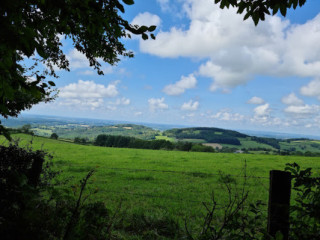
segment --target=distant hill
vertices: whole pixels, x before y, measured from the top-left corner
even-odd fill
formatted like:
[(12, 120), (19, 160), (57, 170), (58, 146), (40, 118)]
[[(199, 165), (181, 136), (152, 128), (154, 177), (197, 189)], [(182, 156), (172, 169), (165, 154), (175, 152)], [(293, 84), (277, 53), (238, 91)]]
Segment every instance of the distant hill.
[(295, 152), (296, 155), (309, 152), (318, 153), (320, 152), (320, 141), (303, 138), (282, 139), (267, 137), (260, 137), (252, 136), (235, 131), (217, 128), (197, 127), (195, 128), (178, 128), (167, 130), (162, 133), (163, 137), (167, 137), (175, 140), (176, 141), (181, 141), (199, 143), (221, 149), (222, 147), (226, 148), (225, 150), (232, 152), (236, 149), (243, 149), (249, 152), (269, 153), (270, 152), (286, 155)]
[(73, 139), (76, 137), (86, 138), (89, 140), (94, 140), (99, 134), (114, 135), (118, 135), (125, 136), (134, 137), (146, 140), (150, 140), (155, 139), (155, 136), (159, 135), (160, 131), (147, 127), (141, 125), (129, 124), (121, 124), (102, 126), (94, 126), (82, 124), (66, 124), (64, 125), (60, 125), (52, 126), (48, 127), (43, 125), (39, 125), (32, 128), (31, 130), (35, 132), (36, 135), (49, 136), (54, 132), (58, 134), (59, 137)]
[(189, 140), (196, 139), (203, 140), (207, 143), (219, 143), (224, 144), (241, 145), (239, 138), (244, 138), (249, 137), (248, 135), (240, 133), (235, 131), (222, 129), (218, 128), (198, 127), (194, 128), (184, 128), (167, 130), (163, 132), (163, 135), (170, 137), (173, 137), (179, 140), (191, 139)]
[(101, 134), (132, 137), (145, 140), (153, 140), (153, 139), (170, 141), (174, 143), (179, 141), (210, 146), (225, 152), (234, 152), (237, 150), (253, 153), (284, 154), (293, 154), (297, 155), (301, 154), (320, 153), (320, 141), (315, 138), (302, 135), (273, 133), (263, 132), (241, 131), (242, 133), (237, 131), (211, 127), (186, 127), (174, 125), (149, 124), (145, 123), (137, 124), (112, 120), (87, 119), (83, 118), (70, 118), (51, 116), (23, 115), (18, 118), (0, 119), (0, 120), (6, 127), (19, 128), (26, 124), (30, 124), (34, 134), (39, 136), (50, 137), (52, 133), (57, 133), (60, 138), (68, 139), (72, 141), (76, 138), (83, 138), (87, 142), (94, 141), (97, 136)]

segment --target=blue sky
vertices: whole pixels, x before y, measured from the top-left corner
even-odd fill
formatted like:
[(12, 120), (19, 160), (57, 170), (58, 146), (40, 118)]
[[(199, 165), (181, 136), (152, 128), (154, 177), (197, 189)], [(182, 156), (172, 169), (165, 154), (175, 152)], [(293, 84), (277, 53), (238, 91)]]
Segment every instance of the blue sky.
[(320, 131), (320, 17), (319, 13), (320, 1), (310, 0), (300, 9), (289, 11), (286, 19), (279, 16), (268, 17), (256, 27), (251, 20), (243, 21), (243, 16), (236, 14), (234, 9), (220, 10), (213, 0), (136, 0), (134, 6), (126, 6), (126, 13), (124, 17), (134, 24), (157, 25), (156, 35), (157, 39), (144, 41), (138, 38), (123, 39), (124, 45), (135, 53), (134, 59), (123, 59), (116, 67), (103, 64), (105, 76), (98, 76), (90, 67), (84, 56), (74, 49), (71, 41), (62, 38), (63, 48), (70, 62), (71, 72), (57, 71), (60, 78), (55, 81), (60, 92), (58, 97), (54, 102), (35, 106), (25, 113), (48, 115), (95, 118), (141, 122), (220, 127), (225, 128), (312, 134), (319, 135)]

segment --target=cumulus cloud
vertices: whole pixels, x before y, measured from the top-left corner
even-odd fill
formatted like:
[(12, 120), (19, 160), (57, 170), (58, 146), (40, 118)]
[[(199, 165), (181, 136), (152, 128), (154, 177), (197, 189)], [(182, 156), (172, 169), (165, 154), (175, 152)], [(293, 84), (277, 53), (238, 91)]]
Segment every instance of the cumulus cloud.
[(158, 2), (160, 6), (162, 11), (168, 11), (170, 9), (169, 6), (169, 0), (157, 0), (157, 2)]
[(118, 95), (117, 84), (119, 82), (110, 83), (107, 87), (101, 84), (97, 84), (93, 81), (86, 81), (80, 80), (76, 83), (73, 83), (61, 88), (60, 87), (60, 92), (59, 96), (63, 98), (97, 98), (114, 97)]
[(194, 111), (196, 111), (197, 110), (199, 106), (199, 102), (198, 101), (194, 101), (190, 100), (190, 101), (183, 103), (182, 107), (181, 105), (181, 110)]
[(223, 110), (222, 110), (212, 115), (211, 114), (210, 118), (225, 121), (241, 121), (245, 119), (245, 116), (241, 114), (237, 113), (233, 113), (229, 111)]
[[(76, 74), (81, 75), (92, 75), (97, 74), (96, 70), (91, 70), (89, 62), (85, 55), (74, 48), (66, 55), (67, 60), (68, 60), (70, 65), (69, 66), (71, 70), (76, 70), (85, 69), (85, 70), (80, 71)], [(103, 71), (104, 74), (109, 74), (113, 73), (113, 67), (107, 64), (105, 64), (101, 58), (96, 59), (103, 65), (99, 68)], [(56, 70), (60, 70), (57, 67)], [(122, 71), (121, 68), (120, 71)]]
[(257, 116), (264, 116), (268, 115), (270, 111), (269, 105), (267, 102), (266, 104), (258, 106), (259, 107), (254, 108), (254, 114)]
[(107, 103), (106, 108), (109, 110), (113, 111), (117, 110), (119, 106), (125, 106), (130, 104), (131, 103), (130, 99), (123, 97), (122, 98), (118, 98), (115, 102), (111, 102), (111, 101)]
[(298, 106), (303, 105), (303, 100), (299, 99), (294, 93), (293, 93), (289, 94), (289, 95), (282, 98), (282, 103), (287, 104), (285, 105), (289, 105)]
[(104, 106), (104, 102), (102, 98), (88, 98), (84, 100), (83, 99), (75, 98), (69, 98), (71, 99), (66, 99), (62, 101), (58, 101), (58, 105), (62, 106), (66, 106), (79, 109), (88, 109), (94, 110), (98, 108), (100, 108)]
[(131, 103), (130, 99), (123, 97), (121, 98), (116, 100), (115, 104), (118, 105), (129, 105)]
[(295, 115), (298, 116), (303, 117), (303, 116), (307, 117), (311, 115), (318, 114), (320, 110), (320, 106), (318, 105), (310, 105), (304, 104), (306, 105), (294, 105), (288, 106), (285, 110), (286, 113), (290, 113)]
[(168, 105), (164, 102), (166, 100), (163, 98), (158, 98), (160, 99), (152, 98), (148, 100), (150, 111), (154, 112), (159, 109), (160, 110), (168, 109)]
[(170, 84), (164, 87), (163, 92), (164, 92), (168, 95), (175, 96), (183, 94), (187, 89), (191, 89), (196, 87), (197, 81), (193, 74), (189, 74), (191, 75), (187, 76), (188, 77), (182, 76), (180, 80), (177, 82), (173, 84)]
[(94, 71), (90, 70), (87, 70), (79, 72), (76, 74), (81, 75), (93, 75), (96, 73)]
[(131, 24), (134, 25), (140, 25), (138, 26), (146, 25), (146, 24), (150, 26), (152, 25), (156, 25), (157, 27), (161, 24), (161, 20), (159, 16), (152, 14), (148, 12), (143, 12), (145, 13), (140, 13), (132, 20)]
[[(195, 57), (207, 60), (199, 68), (198, 73), (202, 76), (212, 78), (213, 82), (210, 88), (213, 92), (218, 89), (232, 88), (246, 83), (256, 75), (289, 76), (312, 77), (320, 76), (320, 47), (318, 43), (320, 38), (320, 14), (313, 19), (303, 24), (291, 25), (289, 21), (283, 20), (277, 16), (269, 16), (256, 27), (251, 21), (243, 21), (243, 15), (236, 14), (236, 9), (231, 8), (221, 10), (218, 5), (206, 0), (186, 0), (183, 4), (183, 10), (191, 23), (186, 27), (174, 27), (167, 31), (159, 31), (156, 41), (140, 42), (140, 51), (163, 57)], [(307, 91), (303, 90), (304, 94), (314, 94)]]
[(70, 64), (70, 68), (73, 70), (81, 68), (86, 68), (90, 66), (88, 61), (86, 57), (83, 53), (80, 52), (75, 49), (72, 49), (66, 56)]
[(305, 96), (313, 97), (317, 97), (320, 101), (320, 78), (318, 78), (310, 82), (309, 83), (308, 85), (304, 86), (300, 89), (300, 93)]
[(258, 105), (266, 103), (265, 102), (262, 98), (254, 96), (255, 97), (253, 97), (246, 102), (249, 104), (257, 104)]

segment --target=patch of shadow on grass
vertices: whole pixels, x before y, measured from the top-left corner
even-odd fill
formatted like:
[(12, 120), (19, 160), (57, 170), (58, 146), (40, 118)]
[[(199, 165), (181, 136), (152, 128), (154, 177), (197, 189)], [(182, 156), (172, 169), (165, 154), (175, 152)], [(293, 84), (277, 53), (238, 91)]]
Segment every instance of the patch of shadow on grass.
[(68, 162), (64, 160), (58, 160), (53, 162), (55, 163), (53, 164), (62, 165), (67, 165)]
[(133, 176), (127, 177), (128, 180), (132, 180), (145, 181), (151, 181), (155, 180), (154, 176), (149, 176), (150, 175), (146, 176)]
[(188, 162), (190, 160), (188, 159), (183, 157), (179, 159), (181, 163), (182, 162)]
[(111, 171), (113, 172), (109, 172), (105, 173), (105, 175), (110, 176), (122, 175), (120, 174), (122, 173)]
[(70, 167), (66, 170), (70, 172), (76, 172), (74, 173), (79, 172), (88, 172), (92, 170), (94, 168), (90, 167), (86, 166), (87, 167)]
[(204, 178), (208, 178), (212, 175), (211, 174), (198, 172), (188, 172), (184, 174), (189, 175), (193, 177)]

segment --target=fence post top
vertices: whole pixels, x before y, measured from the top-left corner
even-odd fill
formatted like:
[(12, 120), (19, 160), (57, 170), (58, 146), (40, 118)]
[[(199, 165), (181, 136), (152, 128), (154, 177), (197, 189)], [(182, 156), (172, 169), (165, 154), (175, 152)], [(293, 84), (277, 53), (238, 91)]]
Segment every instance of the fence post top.
[(274, 175), (286, 175), (291, 176), (291, 173), (286, 171), (278, 170), (270, 170), (270, 176), (271, 174)]

